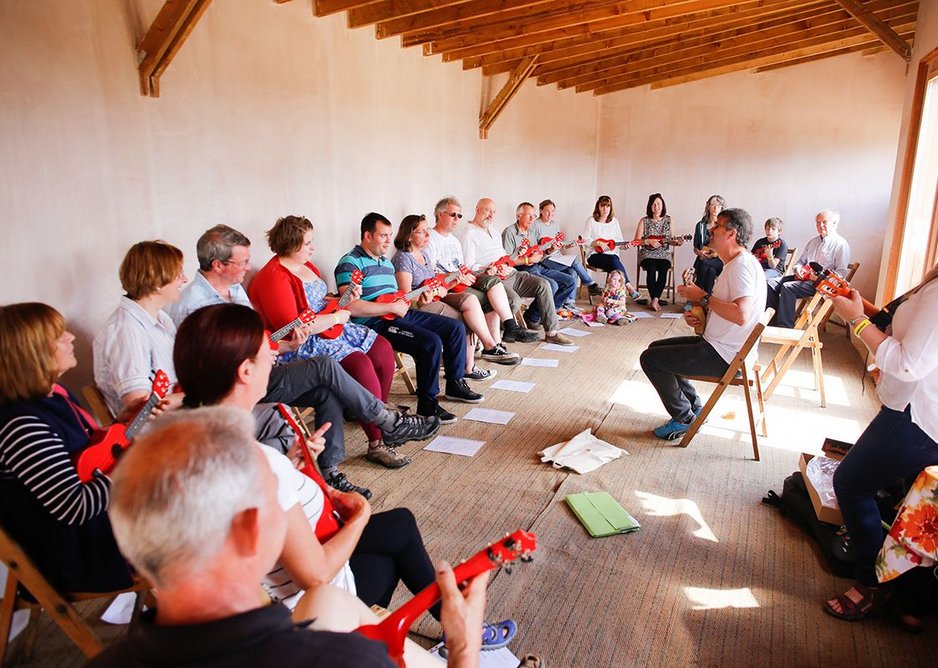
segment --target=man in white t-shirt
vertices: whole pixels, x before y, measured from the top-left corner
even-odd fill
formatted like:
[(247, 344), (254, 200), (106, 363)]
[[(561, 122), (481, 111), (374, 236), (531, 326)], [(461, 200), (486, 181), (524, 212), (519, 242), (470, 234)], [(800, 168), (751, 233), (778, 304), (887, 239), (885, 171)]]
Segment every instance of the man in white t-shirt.
[[(724, 209), (711, 229), (711, 245), (724, 264), (723, 273), (718, 277), (711, 296), (695, 285), (678, 287), (679, 294), (692, 301), (697, 301), (709, 311), (704, 335), (669, 338), (653, 342), (641, 355), (640, 362), (643, 370), (658, 393), (672, 419), (653, 430), (656, 437), (673, 441), (683, 436), (702, 409), (702, 404), (693, 386), (684, 376), (722, 376), (749, 336), (762, 314), (766, 296), (766, 280), (760, 263), (747, 250), (752, 230), (751, 217), (743, 209)], [(694, 327), (699, 322), (688, 313), (684, 316), (688, 324)], [(757, 353), (755, 345), (747, 358), (747, 364), (756, 360)]]

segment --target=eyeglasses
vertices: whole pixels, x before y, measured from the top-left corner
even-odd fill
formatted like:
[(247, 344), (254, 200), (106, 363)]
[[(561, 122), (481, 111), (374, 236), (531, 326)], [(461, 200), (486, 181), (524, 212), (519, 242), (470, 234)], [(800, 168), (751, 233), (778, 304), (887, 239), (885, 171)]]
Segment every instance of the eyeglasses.
[(447, 216), (448, 215), (452, 218), (458, 219), (462, 219), (463, 218), (463, 214), (455, 212), (447, 212)]
[(246, 260), (236, 262), (229, 260), (221, 260), (222, 264), (227, 265), (234, 265), (240, 268), (247, 268), (250, 263), (250, 259), (244, 259)]

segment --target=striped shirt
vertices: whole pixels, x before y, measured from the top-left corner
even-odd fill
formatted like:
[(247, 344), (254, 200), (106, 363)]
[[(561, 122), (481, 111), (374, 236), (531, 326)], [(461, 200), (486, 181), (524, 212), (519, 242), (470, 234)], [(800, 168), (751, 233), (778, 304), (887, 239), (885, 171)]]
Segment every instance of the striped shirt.
[(60, 436), (54, 432), (46, 422), (36, 416), (22, 415), (11, 418), (0, 427), (0, 478), (17, 480), (36, 498), (55, 520), (71, 525), (79, 525), (106, 511), (108, 506), (110, 480), (106, 477), (98, 477), (85, 484), (80, 481), (75, 467)]
[[(377, 297), (383, 294), (396, 292), (398, 288), (395, 276), (395, 270), (390, 260), (383, 256), (375, 258), (368, 254), (360, 245), (356, 245), (350, 252), (341, 258), (335, 269), (335, 276), (337, 288), (341, 291), (342, 287), (350, 283), (352, 273), (356, 268), (363, 273), (362, 292), (361, 300), (372, 301)], [(378, 318), (356, 317), (351, 320), (362, 325)]]

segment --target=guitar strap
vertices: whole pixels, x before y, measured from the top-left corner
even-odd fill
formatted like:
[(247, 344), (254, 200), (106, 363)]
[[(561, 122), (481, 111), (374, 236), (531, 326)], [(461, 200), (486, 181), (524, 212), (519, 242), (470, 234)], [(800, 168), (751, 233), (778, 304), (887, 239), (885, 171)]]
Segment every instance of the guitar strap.
[(53, 383), (52, 393), (63, 398), (72, 411), (78, 424), (90, 435), (98, 428), (98, 423), (92, 415), (82, 407), (72, 400), (67, 390), (58, 383)]

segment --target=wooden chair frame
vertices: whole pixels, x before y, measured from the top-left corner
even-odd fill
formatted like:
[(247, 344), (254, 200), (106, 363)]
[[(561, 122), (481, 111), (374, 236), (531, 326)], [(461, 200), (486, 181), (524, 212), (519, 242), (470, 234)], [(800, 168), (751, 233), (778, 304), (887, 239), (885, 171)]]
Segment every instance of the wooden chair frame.
[(89, 407), (91, 413), (102, 427), (107, 427), (115, 422), (115, 417), (111, 412), (101, 391), (94, 383), (83, 387), (81, 391), (82, 395)]
[(403, 354), (395, 351), (394, 355), (396, 370), (394, 375), (402, 378), (410, 394), (417, 394), (416, 386), (404, 363)]
[[(46, 579), (22, 548), (4, 529), (0, 526), (0, 558), (9, 570), (8, 577), (0, 608), (0, 665), (4, 664), (14, 612), (27, 608), (31, 611), (29, 624), (24, 633), (22, 651), (24, 658), (31, 658), (37, 636), (39, 611), (45, 610), (62, 630), (87, 658), (92, 658), (104, 649), (103, 644), (71, 603), (115, 596), (134, 591), (137, 595), (131, 625), (135, 621), (144, 604), (151, 585), (141, 577), (128, 589), (99, 593), (59, 593)], [(24, 585), (37, 601), (33, 602), (20, 595), (18, 584)]]
[[(702, 426), (719, 399), (729, 386), (742, 386), (746, 404), (753, 450), (754, 460), (760, 461), (756, 428), (758, 422), (761, 427), (761, 436), (767, 437), (767, 425), (765, 411), (765, 400), (762, 390), (758, 363), (748, 370), (745, 361), (747, 356), (760, 339), (767, 324), (774, 314), (774, 309), (767, 308), (722, 377), (698, 376), (686, 376), (687, 380), (716, 383), (717, 387), (712, 393), (699, 415), (693, 422), (679, 443), (679, 447), (687, 447)], [(754, 413), (750, 388), (755, 388), (759, 411), (758, 417)]]

